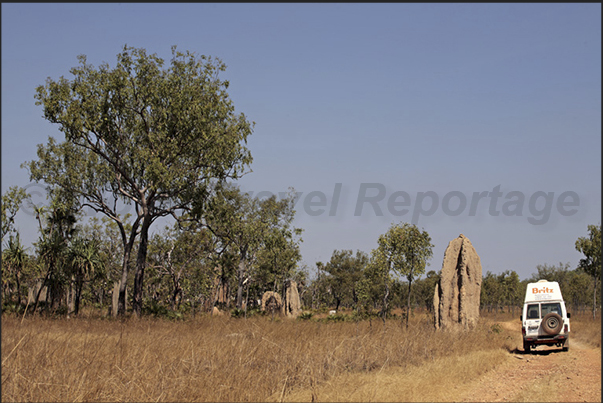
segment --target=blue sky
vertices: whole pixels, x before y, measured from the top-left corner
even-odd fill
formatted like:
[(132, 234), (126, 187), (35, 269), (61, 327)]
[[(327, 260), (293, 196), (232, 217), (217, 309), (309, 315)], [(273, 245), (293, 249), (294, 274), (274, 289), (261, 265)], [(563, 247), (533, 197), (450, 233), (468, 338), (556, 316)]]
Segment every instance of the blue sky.
[[(334, 249), (370, 250), (392, 223), (412, 221), (430, 233), (435, 247), (429, 269), (440, 270), (446, 244), (461, 233), (470, 239), (481, 258), (484, 273), (516, 270), (522, 279), (530, 277), (538, 264), (568, 263), (575, 268), (581, 256), (573, 246), (578, 237), (587, 235), (587, 225), (601, 223), (601, 4), (173, 4), (161, 3), (33, 4), (3, 3), (2, 8), (2, 193), (10, 186), (30, 184), (28, 174), (19, 164), (36, 158), (36, 145), (47, 141), (48, 136), (62, 138), (58, 128), (45, 121), (34, 99), (35, 88), (48, 78), (69, 77), (69, 69), (77, 65), (76, 55), (86, 54), (90, 63), (115, 65), (116, 56), (125, 45), (144, 48), (168, 60), (171, 46), (220, 58), (228, 67), (221, 77), (230, 81), (229, 93), (236, 108), (256, 124), (248, 145), (254, 158), (251, 173), (238, 182), (246, 192), (285, 192), (290, 186), (300, 193), (295, 224), (304, 229), (302, 246), (303, 262), (314, 269), (316, 261), (328, 261)], [(31, 244), (38, 236), (33, 216), (22, 210), (16, 222), (26, 243)], [(475, 193), (482, 194), (471, 215), (470, 208)]]

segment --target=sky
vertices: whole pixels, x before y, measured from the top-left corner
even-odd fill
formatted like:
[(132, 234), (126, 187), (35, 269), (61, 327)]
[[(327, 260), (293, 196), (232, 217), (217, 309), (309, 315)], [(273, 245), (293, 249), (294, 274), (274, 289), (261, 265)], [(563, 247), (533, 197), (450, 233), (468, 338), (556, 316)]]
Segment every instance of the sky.
[[(256, 124), (247, 144), (254, 159), (250, 173), (237, 182), (243, 190), (260, 197), (285, 194), (292, 187), (297, 193), (295, 226), (303, 229), (302, 262), (312, 274), (318, 261), (328, 262), (334, 250), (370, 251), (377, 247), (377, 238), (395, 224), (409, 222), (428, 232), (435, 247), (427, 270), (440, 270), (447, 244), (462, 233), (471, 241), (481, 259), (483, 274), (515, 270), (523, 280), (532, 277), (538, 265), (568, 263), (573, 270), (582, 256), (575, 248), (577, 238), (588, 235), (588, 225), (601, 223), (601, 4), (397, 4), (141, 3), (3, 3), (1, 7), (2, 166), (2, 193), (15, 184), (27, 188), (36, 203), (45, 204), (41, 186), (31, 182), (21, 163), (36, 159), (36, 145), (46, 143), (49, 136), (64, 140), (57, 126), (44, 120), (41, 106), (35, 106), (34, 90), (48, 78), (71, 77), (69, 69), (78, 65), (77, 55), (85, 54), (90, 64), (116, 66), (116, 56), (126, 45), (144, 49), (169, 61), (172, 47), (222, 59), (228, 68), (219, 76), (231, 82), (228, 91), (236, 109)], [(39, 236), (31, 208), (24, 206), (17, 216), (17, 228), (29, 249)]]

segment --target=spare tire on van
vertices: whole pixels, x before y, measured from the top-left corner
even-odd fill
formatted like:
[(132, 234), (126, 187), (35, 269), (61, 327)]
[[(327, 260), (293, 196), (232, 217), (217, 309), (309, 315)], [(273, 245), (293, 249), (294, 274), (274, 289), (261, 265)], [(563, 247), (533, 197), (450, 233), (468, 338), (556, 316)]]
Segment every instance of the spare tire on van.
[(555, 335), (559, 334), (562, 328), (563, 324), (563, 320), (561, 316), (557, 313), (551, 312), (544, 317), (542, 321), (542, 325), (543, 331), (549, 335)]

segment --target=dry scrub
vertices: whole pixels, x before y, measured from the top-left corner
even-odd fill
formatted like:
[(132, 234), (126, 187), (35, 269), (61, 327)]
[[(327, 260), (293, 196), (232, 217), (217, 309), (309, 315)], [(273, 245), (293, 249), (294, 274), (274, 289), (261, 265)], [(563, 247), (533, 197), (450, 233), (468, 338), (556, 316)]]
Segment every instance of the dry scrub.
[[(483, 319), (474, 332), (435, 332), (428, 316), (417, 315), (406, 330), (398, 321), (353, 323), (349, 322), (327, 323), (287, 320), (273, 322), (266, 318), (235, 319), (220, 317), (203, 317), (184, 322), (145, 319), (124, 321), (92, 319), (55, 319), (27, 318), (21, 323), (20, 319), (8, 316), (2, 316), (2, 401), (251, 401), (282, 400), (301, 390), (317, 393), (318, 387), (342, 375), (361, 376), (368, 373), (401, 374), (410, 372), (421, 373), (447, 387), (441, 380), (454, 371), (456, 377), (471, 377), (494, 366), (499, 355), (516, 347), (510, 334)], [(458, 370), (468, 365), (473, 369), (466, 374)], [(421, 366), (438, 370), (417, 372)], [(327, 396), (315, 396), (320, 400), (329, 400)], [(410, 400), (402, 396), (398, 400)]]
[(571, 319), (571, 335), (570, 344), (572, 338), (595, 347), (601, 348), (601, 319), (594, 320), (589, 315), (584, 317)]

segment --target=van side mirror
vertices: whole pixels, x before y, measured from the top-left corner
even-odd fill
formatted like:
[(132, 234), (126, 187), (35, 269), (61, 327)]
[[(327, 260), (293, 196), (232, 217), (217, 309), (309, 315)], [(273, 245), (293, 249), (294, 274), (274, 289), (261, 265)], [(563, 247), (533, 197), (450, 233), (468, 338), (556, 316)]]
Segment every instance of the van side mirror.
[(520, 315), (520, 321), (522, 321), (522, 315)]
[(567, 312), (567, 318), (570, 319), (571, 317), (571, 313)]

